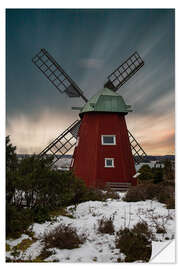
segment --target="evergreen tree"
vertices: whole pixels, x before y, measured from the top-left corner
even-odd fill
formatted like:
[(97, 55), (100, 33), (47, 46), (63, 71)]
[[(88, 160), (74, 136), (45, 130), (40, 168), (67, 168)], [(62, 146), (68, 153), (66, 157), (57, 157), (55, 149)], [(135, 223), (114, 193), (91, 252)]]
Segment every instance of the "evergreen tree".
[(17, 166), (18, 162), (16, 152), (15, 153), (16, 147), (11, 144), (10, 140), (10, 136), (7, 136), (6, 139), (6, 197), (7, 203), (10, 203), (12, 200), (15, 190), (15, 184), (16, 178)]
[(139, 170), (140, 174), (141, 173), (138, 178), (141, 180), (145, 181), (152, 180), (153, 176), (152, 170), (149, 165), (143, 165)]
[(172, 161), (168, 159), (164, 160), (164, 178), (167, 180), (174, 180), (175, 176), (175, 169), (174, 169)]

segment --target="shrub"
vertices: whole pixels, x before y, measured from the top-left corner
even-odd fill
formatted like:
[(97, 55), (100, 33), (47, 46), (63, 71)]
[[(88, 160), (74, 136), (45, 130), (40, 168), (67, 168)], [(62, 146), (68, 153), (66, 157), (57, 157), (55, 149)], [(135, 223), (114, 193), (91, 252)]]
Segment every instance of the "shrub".
[(125, 262), (132, 262), (141, 260), (142, 261), (146, 262), (150, 260), (152, 250), (151, 241), (151, 235), (152, 235), (148, 228), (148, 225), (145, 223), (139, 223), (136, 225), (131, 229), (126, 228), (122, 230), (122, 229), (117, 233), (116, 242), (115, 240), (116, 248), (120, 249), (120, 252), (124, 253), (126, 255), (125, 260)]
[(155, 184), (159, 183), (163, 181), (163, 169), (159, 168), (152, 168), (153, 176), (153, 181)]
[(155, 184), (151, 183), (150, 183), (146, 185), (145, 186), (145, 198), (149, 200), (151, 200), (157, 198), (157, 197), (159, 193), (159, 186)]
[(106, 199), (110, 198), (113, 199), (119, 199), (120, 197), (118, 193), (110, 188), (109, 186), (107, 189), (107, 192), (105, 194)]
[(86, 191), (83, 196), (82, 201), (104, 201), (106, 200), (106, 196), (105, 193), (104, 193), (100, 190), (96, 188), (94, 188), (90, 187), (92, 188), (87, 188)]
[(175, 177), (175, 170), (174, 166), (173, 161), (166, 159), (164, 161), (164, 176), (165, 180), (167, 180), (174, 181)]
[(46, 221), (50, 221), (51, 219), (49, 212), (47, 208), (39, 208), (37, 207), (33, 209), (33, 218), (34, 220), (32, 221), (39, 223), (44, 223)]
[(159, 225), (160, 226), (156, 226), (156, 233), (163, 234), (167, 233), (166, 232), (166, 230), (163, 226)]
[(19, 237), (29, 226), (33, 221), (32, 211), (29, 209), (19, 209), (14, 206), (7, 204), (6, 213), (6, 235), (7, 235), (14, 238)]
[(130, 187), (128, 190), (128, 191), (124, 197), (123, 200), (129, 202), (134, 202), (141, 201), (146, 199), (145, 186), (141, 184), (142, 185), (134, 186)]
[(149, 200), (156, 199), (161, 202), (164, 202), (163, 199), (167, 198), (167, 194), (165, 194), (166, 190), (166, 188), (156, 184), (150, 183), (146, 184), (141, 184), (130, 188), (123, 199), (124, 201), (133, 202), (144, 200)]
[(83, 236), (78, 236), (78, 235), (75, 228), (69, 227), (62, 224), (61, 224), (53, 230), (44, 234), (42, 240), (42, 241), (44, 244), (46, 249), (50, 248), (69, 249), (77, 248), (82, 244), (84, 243), (85, 239)]
[(147, 181), (152, 179), (153, 177), (153, 175), (152, 170), (150, 166), (146, 164), (147, 165), (143, 165), (139, 170), (140, 174), (141, 173), (138, 178), (143, 181)]
[(167, 200), (166, 205), (167, 209), (175, 209), (175, 198), (176, 197), (172, 196)]
[(105, 234), (107, 233), (108, 234), (113, 234), (114, 232), (114, 227), (113, 222), (111, 217), (108, 219), (104, 217), (98, 221), (98, 232)]
[(133, 232), (137, 234), (141, 234), (145, 235), (147, 239), (151, 239), (153, 238), (153, 234), (151, 230), (149, 228), (147, 223), (145, 222), (138, 222), (133, 228)]
[(162, 185), (161, 186), (159, 190), (158, 198), (157, 198), (159, 202), (164, 203), (166, 204), (170, 198), (172, 198), (174, 195), (174, 187), (170, 186)]

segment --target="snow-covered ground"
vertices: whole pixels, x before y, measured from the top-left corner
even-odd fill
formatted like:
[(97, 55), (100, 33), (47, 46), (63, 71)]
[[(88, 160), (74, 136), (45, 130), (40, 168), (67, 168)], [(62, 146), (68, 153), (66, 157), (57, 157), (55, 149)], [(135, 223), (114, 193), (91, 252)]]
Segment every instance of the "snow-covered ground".
[[(115, 248), (115, 234), (111, 235), (98, 233), (97, 229), (99, 220), (103, 217), (107, 218), (112, 217), (116, 233), (120, 229), (127, 227), (131, 228), (140, 221), (145, 220), (154, 232), (155, 234), (155, 246), (157, 251), (158, 245), (162, 245), (162, 242), (168, 241), (175, 238), (175, 210), (167, 210), (164, 204), (151, 200), (135, 202), (126, 202), (122, 200), (124, 193), (120, 193), (120, 199), (113, 200), (109, 198), (106, 202), (96, 201), (90, 201), (82, 203), (76, 206), (71, 206), (67, 207), (67, 211), (75, 218), (70, 218), (66, 216), (58, 216), (55, 222), (46, 222), (42, 224), (35, 223), (32, 227), (32, 230), (38, 240), (16, 258), (20, 258), (24, 260), (33, 260), (40, 254), (43, 248), (43, 245), (40, 240), (42, 235), (46, 232), (50, 231), (60, 224), (68, 225), (76, 228), (79, 235), (82, 234), (86, 235), (86, 241), (78, 248), (70, 250), (66, 249), (61, 249), (53, 248), (53, 255), (47, 258), (46, 261), (73, 262), (117, 262), (117, 258), (123, 258), (124, 256), (119, 250)], [(26, 238), (31, 238), (27, 235), (23, 235), (19, 239), (6, 241), (11, 248), (16, 245)], [(165, 234), (156, 233), (154, 219), (161, 226), (163, 225), (166, 230)], [(6, 255), (12, 259), (11, 250)], [(153, 256), (156, 254), (153, 250)]]
[(55, 165), (59, 170), (69, 170), (69, 168), (71, 164), (71, 158), (62, 158), (58, 160)]

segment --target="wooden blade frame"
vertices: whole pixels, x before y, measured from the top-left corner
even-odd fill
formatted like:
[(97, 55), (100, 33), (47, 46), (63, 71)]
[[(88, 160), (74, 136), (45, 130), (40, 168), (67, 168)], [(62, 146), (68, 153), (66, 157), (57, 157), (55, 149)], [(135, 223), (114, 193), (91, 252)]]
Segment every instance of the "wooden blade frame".
[(141, 58), (137, 52), (135, 52), (122, 64), (112, 73), (108, 76), (108, 80), (104, 86), (114, 91), (116, 91), (126, 82), (144, 65), (144, 61)]
[(130, 141), (132, 153), (134, 158), (135, 164), (139, 164), (141, 162), (145, 161), (147, 157), (147, 154), (146, 153), (137, 141), (129, 130), (128, 131), (129, 141)]
[(70, 97), (81, 97), (86, 102), (88, 101), (86, 97), (83, 94), (83, 92), (78, 86), (67, 74), (62, 68), (55, 60), (45, 49), (41, 49), (39, 53), (32, 59), (32, 61), (41, 71), (56, 88), (60, 93), (64, 93), (64, 92)]
[(78, 133), (81, 122), (81, 120), (77, 120), (72, 124), (61, 134), (48, 145), (39, 155), (41, 157), (43, 157), (49, 154), (53, 155), (53, 161), (51, 165), (55, 164), (59, 159), (63, 158), (64, 155), (67, 154), (72, 147), (75, 146)]

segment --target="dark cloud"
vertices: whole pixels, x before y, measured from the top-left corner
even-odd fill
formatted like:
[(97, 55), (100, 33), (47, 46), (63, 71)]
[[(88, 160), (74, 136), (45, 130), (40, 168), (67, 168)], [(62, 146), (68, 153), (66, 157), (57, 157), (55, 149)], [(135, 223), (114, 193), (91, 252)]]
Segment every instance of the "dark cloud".
[(44, 46), (55, 58), (84, 91), (88, 98), (102, 88), (107, 76), (123, 61), (132, 53), (137, 50), (145, 61), (145, 66), (118, 91), (125, 99), (127, 103), (133, 105), (134, 113), (133, 117), (137, 119), (145, 115), (155, 117), (162, 116), (167, 113), (173, 113), (174, 109), (174, 57), (175, 51), (174, 46), (174, 10), (170, 9), (102, 9), (82, 10), (44, 9), (8, 9), (6, 17), (6, 68), (6, 85), (7, 121), (14, 119), (24, 115), (26, 119), (38, 120), (40, 115), (45, 109), (50, 111), (50, 115), (59, 115), (60, 120), (63, 115), (67, 115), (67, 121), (78, 116), (77, 112), (71, 111), (71, 107), (84, 105), (81, 99), (72, 99), (60, 94), (32, 63), (31, 58)]

